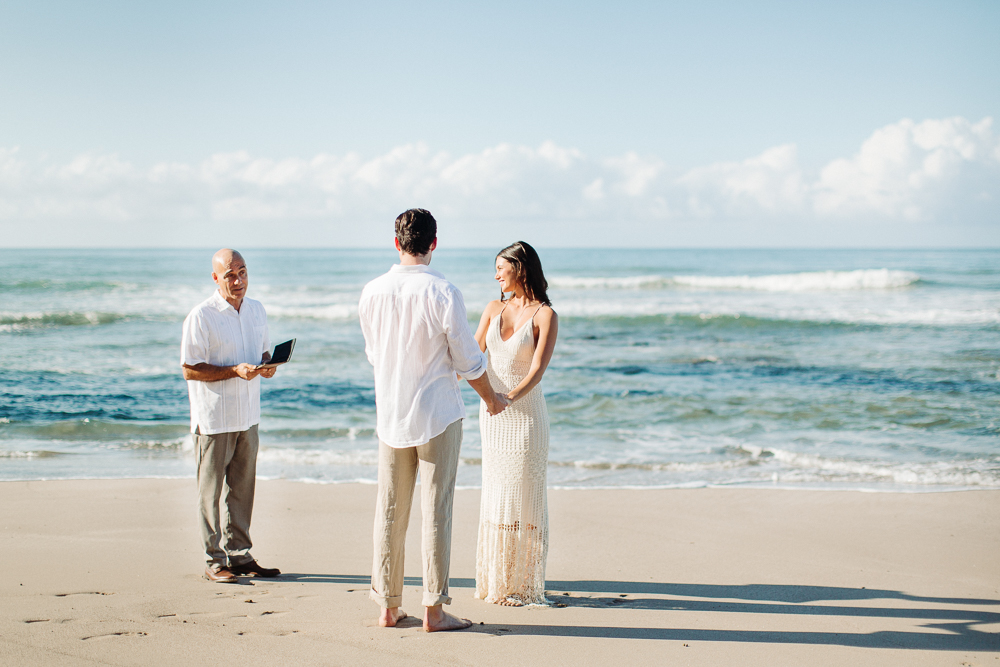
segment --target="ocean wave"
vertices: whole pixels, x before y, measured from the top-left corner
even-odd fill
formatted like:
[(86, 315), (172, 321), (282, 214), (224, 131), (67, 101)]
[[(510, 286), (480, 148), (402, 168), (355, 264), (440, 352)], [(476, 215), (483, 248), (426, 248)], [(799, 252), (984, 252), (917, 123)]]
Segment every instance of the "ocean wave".
[(907, 288), (921, 280), (920, 276), (913, 272), (881, 268), (846, 271), (825, 271), (755, 276), (709, 276), (679, 275), (670, 277), (657, 275), (618, 277), (553, 277), (549, 282), (552, 287), (558, 289), (616, 289), (623, 290), (634, 289), (693, 288), (715, 290), (747, 290), (777, 292), (880, 290)]
[(948, 486), (1000, 488), (1000, 460), (987, 458), (959, 461), (949, 461), (892, 463), (877, 461), (864, 461), (830, 458), (817, 455), (789, 451), (776, 448), (763, 448), (744, 444), (738, 448), (752, 463), (770, 459), (781, 464), (781, 469), (774, 472), (773, 480), (777, 482), (868, 482), (923, 486)]
[(675, 284), (672, 278), (656, 275), (648, 275), (644, 276), (616, 277), (586, 277), (556, 276), (548, 279), (549, 287), (556, 289), (651, 289), (668, 287)]
[(354, 440), (360, 437), (373, 437), (375, 433), (375, 428), (343, 427), (327, 427), (323, 428), (293, 428), (277, 429), (261, 431), (261, 434), (271, 437), (286, 439), (309, 439), (313, 440), (343, 438)]
[(189, 430), (188, 425), (170, 424), (98, 421), (100, 420), (83, 419), (38, 423), (14, 422), (4, 428), (15, 435), (40, 439), (77, 441), (82, 440), (104, 440), (124, 442), (173, 442), (184, 436)]
[(13, 331), (34, 328), (64, 326), (90, 326), (111, 324), (132, 318), (134, 315), (112, 312), (104, 312), (86, 311), (82, 312), (70, 311), (62, 312), (38, 312), (30, 313), (0, 312), (0, 326), (5, 328), (2, 330)]
[(263, 447), (259, 450), (257, 460), (264, 463), (279, 463), (289, 465), (336, 466), (378, 466), (378, 452), (369, 449), (363, 450), (345, 451), (272, 447)]
[(886, 309), (879, 311), (861, 308), (854, 309), (832, 305), (826, 308), (820, 307), (752, 308), (746, 306), (743, 312), (723, 312), (722, 308), (715, 310), (703, 310), (704, 304), (658, 303), (652, 300), (639, 303), (619, 300), (589, 299), (585, 301), (561, 301), (557, 306), (560, 317), (567, 318), (615, 320), (633, 323), (644, 318), (668, 325), (732, 326), (744, 329), (763, 326), (799, 327), (872, 325), (877, 326), (912, 325), (916, 326), (987, 325), (1000, 324), (1000, 308), (973, 308), (966, 310), (952, 308)]
[(899, 289), (912, 285), (920, 280), (920, 276), (914, 272), (883, 269), (846, 271), (827, 271), (759, 276), (677, 276), (673, 278), (674, 283), (681, 286), (716, 289), (738, 289), (783, 292), (818, 291), (874, 290)]
[(193, 451), (193, 446), (187, 447), (192, 438), (188, 436), (169, 440), (130, 440), (123, 443), (116, 444), (113, 448), (122, 450), (145, 451), (186, 451), (189, 449)]
[(26, 451), (0, 451), (0, 459), (26, 459), (49, 458), (61, 457), (68, 454), (46, 450), (28, 450)]
[(23, 280), (6, 283), (0, 283), (0, 290), (8, 291), (21, 290), (19, 291), (72, 292), (98, 290), (135, 289), (139, 285), (132, 283), (126, 283), (119, 281), (104, 281), (100, 280), (82, 281), (64, 281), (45, 279), (37, 279), (33, 280)]
[(699, 462), (650, 462), (646, 463), (638, 462), (588, 461), (584, 460), (570, 461), (551, 461), (547, 462), (550, 467), (602, 471), (628, 471), (626, 470), (653, 472), (702, 472), (716, 470), (728, 470), (744, 466), (744, 462), (737, 460), (722, 460)]
[[(1000, 457), (988, 457), (957, 461), (901, 462), (851, 460), (743, 444), (724, 446), (724, 457), (698, 461), (663, 461), (549, 460), (548, 467), (565, 471), (575, 470), (594, 473), (649, 473), (653, 475), (648, 481), (658, 484), (727, 484), (768, 483), (871, 484), (877, 486), (982, 488), (987, 489), (1000, 488)], [(671, 481), (655, 473), (671, 473), (681, 478)], [(645, 487), (634, 474), (628, 478)], [(557, 477), (566, 478), (565, 472)], [(469, 462), (479, 464), (478, 459)]]
[(331, 305), (301, 306), (284, 306), (269, 304), (267, 308), (268, 318), (287, 318), (312, 319), (332, 321), (349, 321), (357, 318), (358, 310), (356, 305), (337, 304)]

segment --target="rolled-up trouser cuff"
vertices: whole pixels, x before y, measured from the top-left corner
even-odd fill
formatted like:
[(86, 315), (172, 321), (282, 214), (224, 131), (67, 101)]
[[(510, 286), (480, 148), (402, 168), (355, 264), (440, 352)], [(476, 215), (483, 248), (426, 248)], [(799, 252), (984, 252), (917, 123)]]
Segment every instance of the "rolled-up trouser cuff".
[(370, 598), (377, 603), (383, 608), (389, 609), (390, 608), (398, 608), (402, 602), (402, 596), (383, 596), (379, 594), (372, 588), (369, 593)]
[(451, 604), (452, 600), (450, 596), (438, 594), (434, 594), (426, 591), (423, 594), (423, 606), (428, 607), (436, 606), (446, 604)]

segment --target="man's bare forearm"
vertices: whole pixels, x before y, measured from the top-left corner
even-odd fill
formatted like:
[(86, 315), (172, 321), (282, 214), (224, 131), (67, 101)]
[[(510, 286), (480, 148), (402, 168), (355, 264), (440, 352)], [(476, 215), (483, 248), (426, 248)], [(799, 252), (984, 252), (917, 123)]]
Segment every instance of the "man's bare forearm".
[(469, 384), (483, 400), (489, 403), (493, 399), (494, 391), (489, 381), (488, 374), (484, 373), (477, 378), (473, 379), (466, 378)]
[[(183, 379), (204, 382), (215, 382), (238, 377), (247, 380), (251, 380), (263, 372), (255, 365), (244, 363), (233, 366), (217, 366), (205, 363), (193, 365), (182, 365)], [(272, 371), (268, 377), (274, 374)]]
[(484, 373), (477, 378), (467, 380), (472, 387), (486, 403), (490, 414), (497, 414), (502, 411), (508, 404), (506, 397), (496, 392), (493, 388), (489, 380), (487, 373)]
[(194, 365), (182, 365), (182, 372), (185, 380), (189, 380), (205, 382), (214, 382), (239, 377), (236, 366), (217, 366), (206, 363), (201, 363)]

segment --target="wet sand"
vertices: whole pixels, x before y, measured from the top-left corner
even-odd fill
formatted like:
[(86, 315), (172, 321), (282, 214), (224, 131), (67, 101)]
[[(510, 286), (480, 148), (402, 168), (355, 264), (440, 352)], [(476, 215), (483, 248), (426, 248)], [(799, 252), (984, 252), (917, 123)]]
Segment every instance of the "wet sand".
[[(414, 619), (393, 630), (373, 627), (377, 608), (368, 598), (374, 486), (259, 482), (253, 526), (254, 554), (263, 565), (280, 567), (285, 574), (275, 581), (241, 577), (239, 585), (206, 582), (196, 523), (194, 480), (0, 482), (0, 665), (213, 665), (225, 661), (245, 665), (429, 664), (482, 665), (506, 664), (851, 665), (1000, 665), (1000, 491), (916, 494), (738, 489), (550, 491), (549, 608), (507, 608), (472, 599), (479, 492), (457, 491), (450, 610), (476, 623), (469, 631), (426, 635)], [(411, 522), (403, 609), (420, 614), (419, 525)]]

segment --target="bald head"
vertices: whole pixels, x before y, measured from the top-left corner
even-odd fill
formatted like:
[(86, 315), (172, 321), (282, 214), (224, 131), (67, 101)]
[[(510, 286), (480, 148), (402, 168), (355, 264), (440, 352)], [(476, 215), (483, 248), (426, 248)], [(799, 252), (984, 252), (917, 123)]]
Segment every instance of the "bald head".
[(238, 251), (228, 248), (224, 248), (217, 251), (213, 256), (212, 260), (213, 272), (223, 275), (234, 259), (238, 259), (243, 264), (243, 257)]
[(220, 293), (238, 312), (240, 308), (248, 286), (248, 276), (245, 261), (239, 252), (225, 247), (214, 254), (212, 260), (213, 271), (212, 276), (219, 288)]

